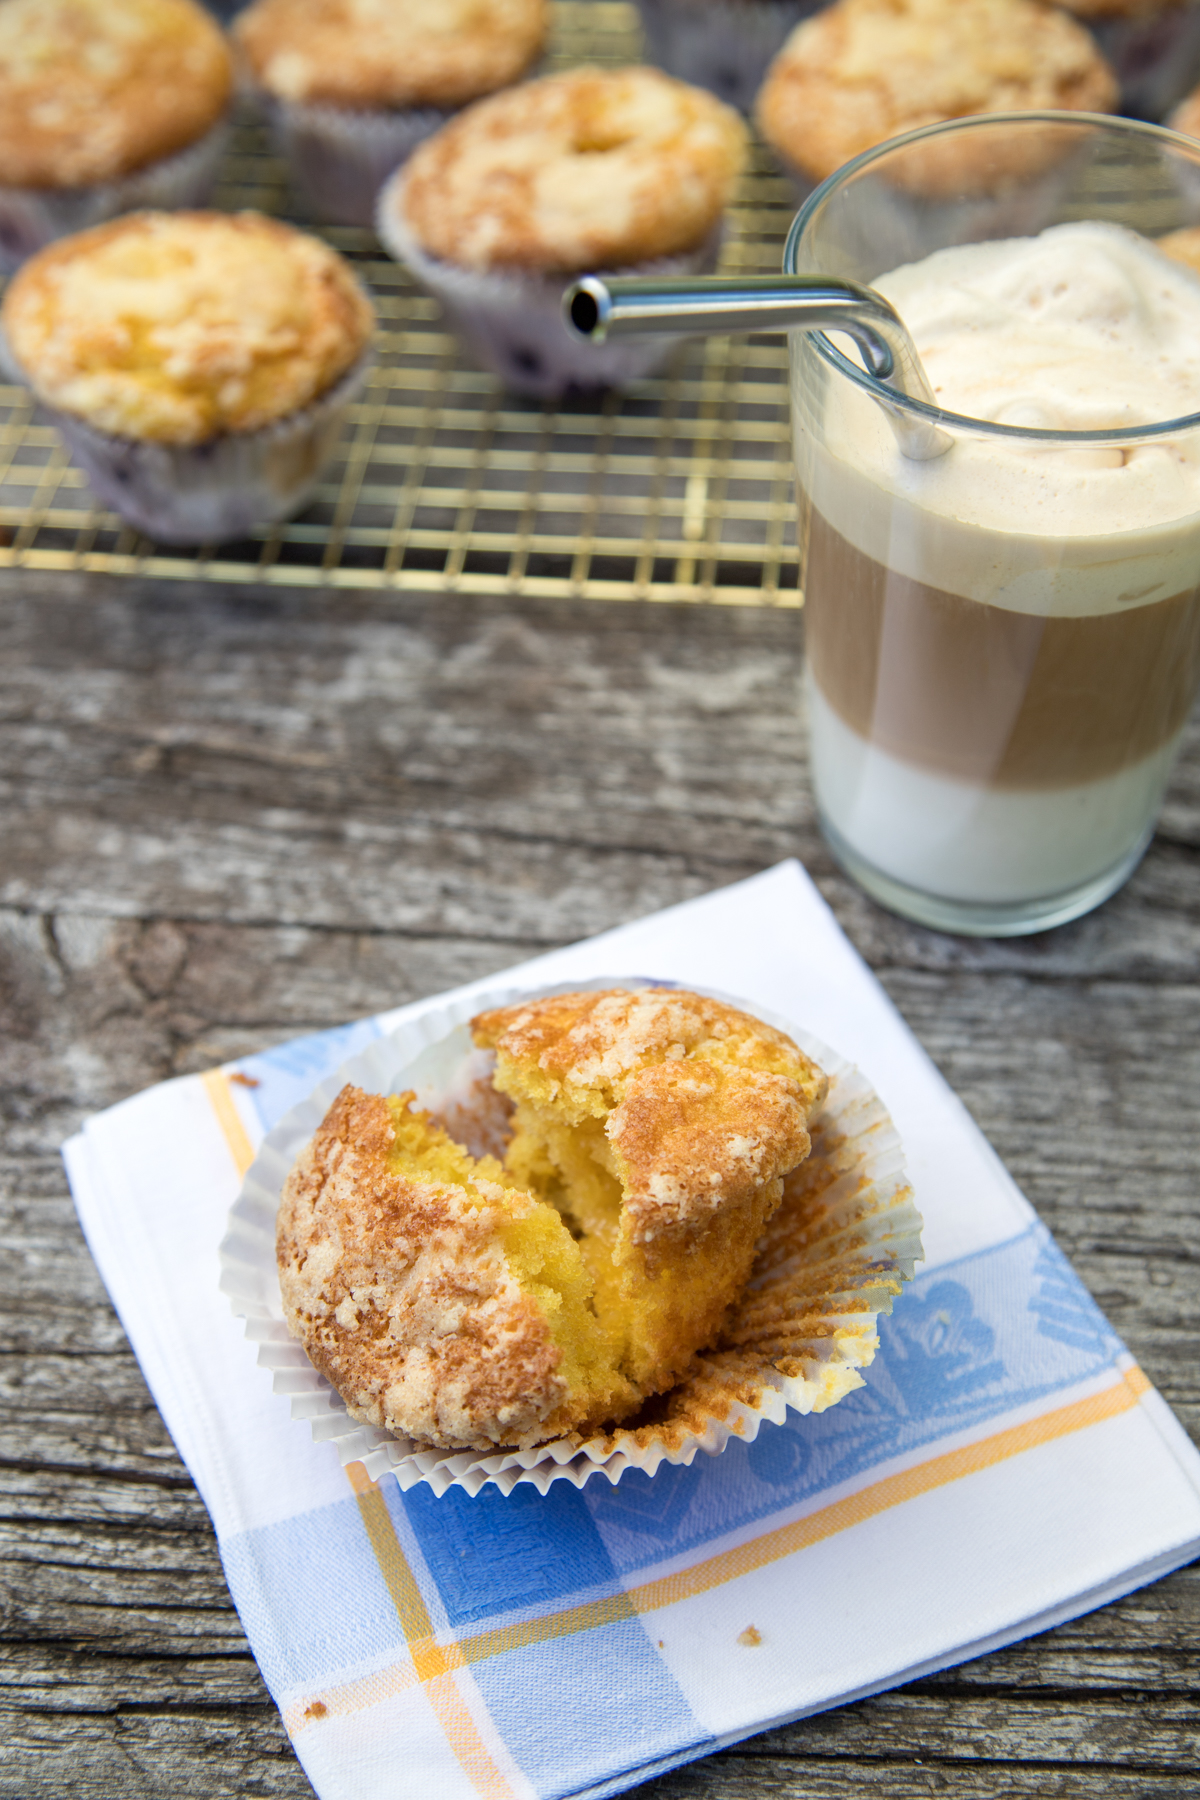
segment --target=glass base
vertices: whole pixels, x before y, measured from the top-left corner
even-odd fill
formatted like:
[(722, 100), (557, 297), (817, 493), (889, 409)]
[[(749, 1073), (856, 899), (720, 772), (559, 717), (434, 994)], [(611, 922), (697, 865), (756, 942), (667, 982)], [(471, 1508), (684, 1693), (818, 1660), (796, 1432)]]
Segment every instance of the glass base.
[(1153, 834), (1153, 826), (1114, 867), (1069, 890), (1023, 900), (991, 903), (963, 901), (927, 893), (891, 878), (860, 856), (818, 809), (818, 820), (823, 836), (839, 864), (868, 895), (891, 912), (925, 926), (959, 935), (1005, 937), (1034, 934), (1064, 924), (1093, 910), (1123, 885), (1141, 860)]

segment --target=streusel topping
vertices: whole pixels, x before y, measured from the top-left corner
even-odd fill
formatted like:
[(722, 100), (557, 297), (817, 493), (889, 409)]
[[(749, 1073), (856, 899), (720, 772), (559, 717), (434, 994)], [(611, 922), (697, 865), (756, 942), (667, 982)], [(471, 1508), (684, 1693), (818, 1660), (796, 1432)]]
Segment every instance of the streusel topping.
[(39, 188), (81, 187), (115, 178), (175, 152), (202, 136), (224, 111), (231, 90), (232, 64), (224, 36), (209, 13), (191, 0), (6, 0), (0, 6), (0, 185)]
[(746, 132), (738, 115), (710, 95), (644, 66), (614, 70), (585, 68), (531, 82), (476, 104), (417, 147), (394, 194), (402, 219), (429, 254), (468, 268), (562, 272), (619, 266), (693, 249), (714, 229), (728, 203), (745, 154)]
[(547, 0), (257, 0), (237, 18), (233, 32), (257, 83), (283, 100), (372, 109), (412, 106), (457, 107), (521, 78), (543, 48), (549, 21)]
[(1049, 109), (1108, 111), (1117, 104), (1117, 83), (1087, 30), (1061, 12), (1032, 0), (839, 0), (796, 28), (773, 63), (758, 100), (757, 115), (766, 139), (790, 162), (815, 179), (823, 179), (855, 155), (899, 133), (932, 123), (986, 113)]
[(131, 214), (49, 246), (24, 265), (7, 290), (1, 315), (11, 351), (40, 398), (113, 434), (192, 445), (221, 432), (251, 432), (305, 406), (331, 386), (360, 357), (372, 330), (374, 310), (348, 264), (319, 239), (260, 214), (182, 213)]

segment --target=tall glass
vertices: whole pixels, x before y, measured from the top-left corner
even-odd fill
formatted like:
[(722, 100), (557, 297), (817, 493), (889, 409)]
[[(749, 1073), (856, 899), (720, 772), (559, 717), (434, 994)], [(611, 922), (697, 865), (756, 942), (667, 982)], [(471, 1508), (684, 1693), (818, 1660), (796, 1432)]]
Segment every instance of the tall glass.
[[(869, 893), (896, 912), (948, 930), (1004, 936), (1041, 930), (1094, 908), (1128, 877), (1146, 848), (1200, 674), (1200, 413), (1128, 429), (1083, 433), (994, 425), (887, 394), (838, 338), (795, 330), (789, 346), (806, 630), (806, 685), (814, 787), (821, 826), (836, 857)], [(1136, 121), (1057, 113), (973, 119), (911, 133), (856, 159), (820, 187), (795, 218), (784, 269), (866, 281), (953, 244), (1033, 235), (1050, 225), (1080, 218), (1119, 223), (1151, 238), (1200, 221), (1200, 143)], [(1140, 460), (1144, 477), (1133, 512), (1072, 526), (1071, 507), (1041, 517), (1004, 469), (1037, 458), (1064, 490)], [(902, 455), (888, 406), (929, 418), (949, 436), (954, 475)]]

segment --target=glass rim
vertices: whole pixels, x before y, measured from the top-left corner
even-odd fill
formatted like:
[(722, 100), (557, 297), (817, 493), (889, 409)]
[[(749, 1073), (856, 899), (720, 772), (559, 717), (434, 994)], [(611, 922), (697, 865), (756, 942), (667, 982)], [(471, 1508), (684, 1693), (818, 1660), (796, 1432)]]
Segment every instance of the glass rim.
[[(977, 115), (938, 122), (901, 133), (861, 152), (820, 183), (795, 214), (784, 246), (783, 273), (795, 276), (799, 245), (812, 219), (830, 196), (858, 173), (900, 149), (931, 138), (980, 128), (1038, 123), (1104, 129), (1119, 136), (1141, 136), (1160, 143), (1200, 166), (1200, 141), (1161, 125), (1111, 114), (1046, 109)], [(825, 330), (807, 332), (818, 355), (874, 398), (894, 409), (960, 434), (987, 435), (1033, 443), (1064, 444), (1074, 447), (1128, 444), (1155, 440), (1200, 428), (1200, 411), (1149, 424), (1100, 430), (1070, 430), (1012, 425), (959, 414), (896, 391), (850, 359), (832, 343)]]

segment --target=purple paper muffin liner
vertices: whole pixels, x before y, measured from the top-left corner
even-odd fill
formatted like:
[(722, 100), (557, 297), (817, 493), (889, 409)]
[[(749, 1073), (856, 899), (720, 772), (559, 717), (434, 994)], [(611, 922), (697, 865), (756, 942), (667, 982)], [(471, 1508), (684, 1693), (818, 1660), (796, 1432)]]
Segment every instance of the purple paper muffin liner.
[(1120, 83), (1120, 108), (1126, 115), (1159, 122), (1200, 82), (1200, 0), (1170, 0), (1158, 11), (1125, 18), (1079, 19), (1091, 32), (1102, 54), (1112, 67)]
[[(371, 363), (369, 353), (306, 407), (252, 433), (224, 433), (197, 445), (177, 445), (129, 438), (105, 432), (82, 419), (52, 407), (45, 408), (99, 499), (153, 541), (175, 545), (194, 545), (236, 538), (295, 513), (310, 499), (335, 450), (348, 407), (360, 391)], [(10, 351), (1, 360), (10, 370), (15, 367)]]
[(377, 198), (383, 184), (420, 143), (453, 116), (448, 111), (427, 107), (392, 110), (362, 110), (288, 101), (264, 94), (262, 100), (279, 154), (287, 161), (294, 185), (317, 219), (327, 223), (370, 227), (374, 223)]
[(827, 0), (637, 0), (645, 37), (645, 59), (674, 76), (705, 89), (746, 113), (750, 112), (769, 65), (797, 23), (820, 10)]
[(46, 189), (0, 187), (0, 274), (11, 274), (31, 255), (57, 239), (100, 224), (123, 213), (141, 209), (174, 210), (205, 204), (211, 194), (230, 130), (224, 116), (208, 132), (182, 150), (111, 181), (78, 188)]
[[(625, 338), (603, 343), (586, 342), (571, 332), (563, 319), (563, 297), (576, 275), (550, 276), (509, 271), (473, 271), (430, 256), (419, 244), (398, 211), (398, 177), (393, 177), (380, 195), (376, 229), (385, 248), (440, 302), (454, 327), (481, 365), (499, 376), (512, 391), (548, 401), (571, 393), (626, 386), (659, 370), (679, 339), (672, 337)], [(713, 272), (718, 261), (723, 233), (719, 223), (694, 251), (623, 267), (621, 275), (681, 275)]]

